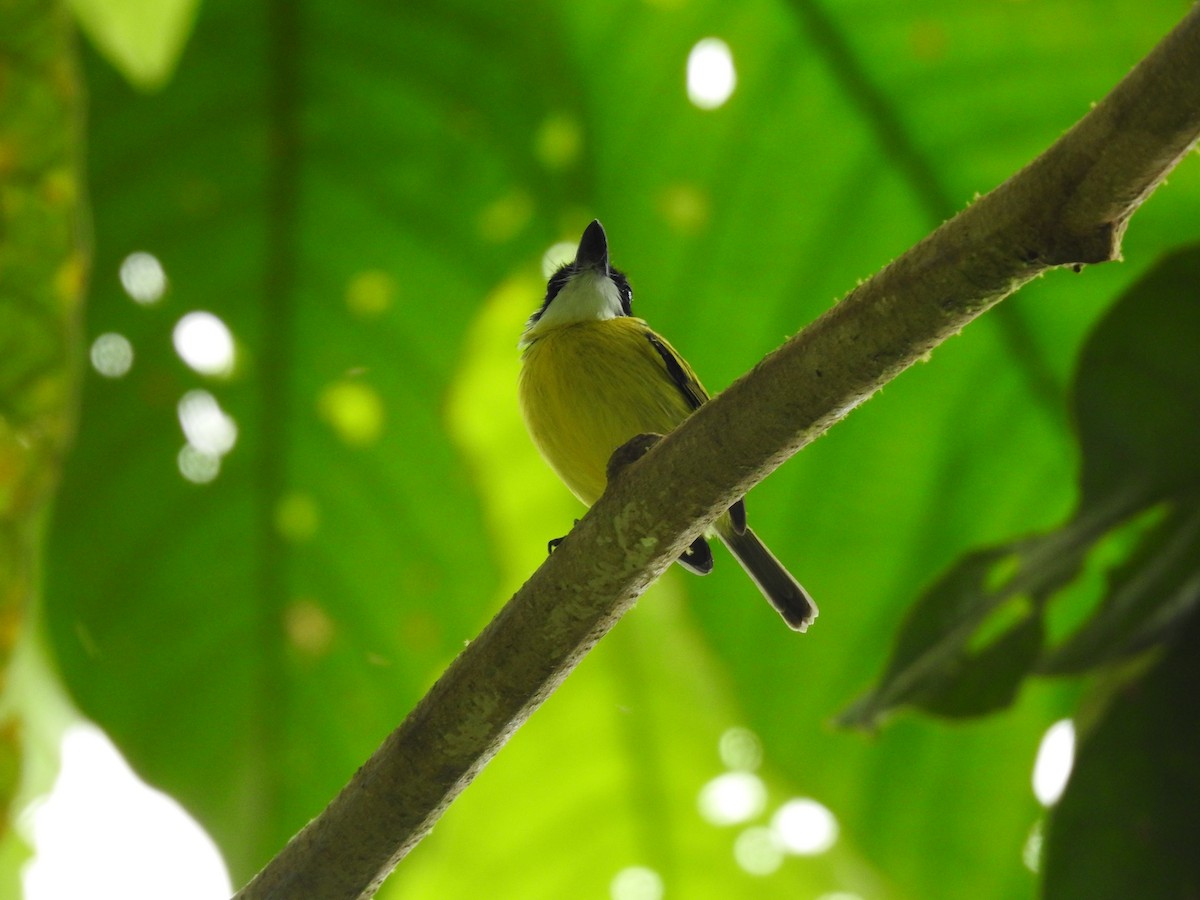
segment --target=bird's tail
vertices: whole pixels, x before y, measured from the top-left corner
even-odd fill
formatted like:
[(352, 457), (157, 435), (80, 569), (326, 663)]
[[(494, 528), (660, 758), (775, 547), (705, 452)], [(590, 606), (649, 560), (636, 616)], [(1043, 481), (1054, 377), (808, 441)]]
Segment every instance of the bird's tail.
[(818, 614), (817, 606), (807, 592), (751, 530), (747, 527), (739, 533), (726, 516), (715, 524), (717, 534), (766, 598), (792, 629), (804, 632)]

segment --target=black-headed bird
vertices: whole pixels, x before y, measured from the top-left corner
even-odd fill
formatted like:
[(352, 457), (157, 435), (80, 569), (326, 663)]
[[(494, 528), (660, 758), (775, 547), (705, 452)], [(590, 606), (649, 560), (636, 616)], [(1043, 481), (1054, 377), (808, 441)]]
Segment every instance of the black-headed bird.
[[(666, 435), (710, 397), (686, 361), (641, 319), (632, 315), (632, 290), (624, 274), (611, 266), (606, 235), (599, 221), (592, 221), (584, 232), (574, 260), (558, 269), (549, 280), (543, 304), (528, 320), (519, 345), (523, 353), (518, 399), (529, 435), (544, 459), (577, 498), (590, 507), (605, 490), (611, 454), (638, 435)], [(819, 612), (811, 597), (746, 524), (745, 501), (739, 500), (715, 521), (706, 535), (719, 537), (764, 595), (792, 628), (803, 632)], [(701, 536), (678, 561), (696, 574), (708, 574), (714, 562), (705, 538)]]

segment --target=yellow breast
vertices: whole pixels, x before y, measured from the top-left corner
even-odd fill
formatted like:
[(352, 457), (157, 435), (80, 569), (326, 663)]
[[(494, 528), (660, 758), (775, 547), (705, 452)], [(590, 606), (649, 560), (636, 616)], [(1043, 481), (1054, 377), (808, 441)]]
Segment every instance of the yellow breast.
[[(520, 405), (527, 429), (541, 454), (572, 492), (589, 507), (604, 492), (606, 465), (613, 451), (639, 433), (668, 433), (689, 415), (692, 409), (649, 338), (653, 333), (643, 321), (629, 316), (597, 321), (578, 322), (549, 330), (525, 348), (519, 386)], [(694, 381), (690, 368), (680, 359), (683, 371)], [(707, 396), (698, 382), (694, 382), (701, 399)], [(669, 353), (675, 353), (661, 337), (657, 338)]]

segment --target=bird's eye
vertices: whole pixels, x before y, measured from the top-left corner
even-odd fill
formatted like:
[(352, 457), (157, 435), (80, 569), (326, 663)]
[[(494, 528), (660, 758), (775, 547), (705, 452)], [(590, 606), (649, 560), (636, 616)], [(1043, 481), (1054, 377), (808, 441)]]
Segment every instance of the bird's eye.
[(611, 277), (618, 290), (623, 314), (628, 316), (632, 316), (632, 307), (633, 295), (631, 287), (626, 277), (620, 271), (612, 270)]

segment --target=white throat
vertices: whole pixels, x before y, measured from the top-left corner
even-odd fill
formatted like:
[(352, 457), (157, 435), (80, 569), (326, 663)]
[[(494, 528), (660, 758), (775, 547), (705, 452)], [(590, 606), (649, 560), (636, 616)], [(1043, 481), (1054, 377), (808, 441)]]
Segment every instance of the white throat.
[(586, 271), (577, 274), (568, 281), (538, 318), (527, 325), (520, 342), (521, 347), (527, 346), (543, 334), (555, 328), (586, 321), (601, 321), (616, 318), (623, 314), (620, 294), (616, 285), (610, 277), (598, 271)]

